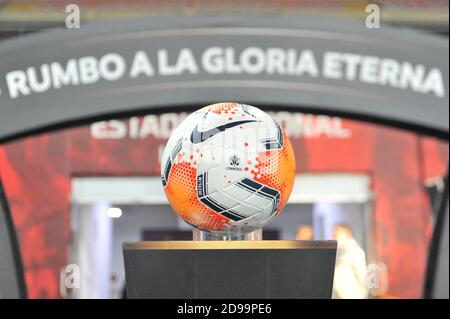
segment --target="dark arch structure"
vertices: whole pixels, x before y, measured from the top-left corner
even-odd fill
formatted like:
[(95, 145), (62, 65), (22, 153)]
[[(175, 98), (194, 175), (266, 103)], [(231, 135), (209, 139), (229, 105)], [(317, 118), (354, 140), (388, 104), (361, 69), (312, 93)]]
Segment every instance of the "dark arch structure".
[[(449, 125), (448, 72), (448, 40), (420, 32), (390, 28), (368, 29), (361, 23), (336, 20), (293, 19), (279, 16), (178, 16), (143, 20), (91, 24), (75, 30), (57, 30), (6, 41), (0, 43), (0, 144), (30, 135), (98, 120), (148, 112), (164, 112), (188, 105), (203, 105), (211, 102), (231, 100), (282, 109), (339, 115), (413, 130), (448, 140)], [(0, 240), (0, 287), (15, 287), (0, 291), (0, 297), (26, 297), (18, 247), (5, 196), (1, 196), (0, 219), (0, 232), (7, 239)], [(437, 232), (430, 256), (429, 278), (438, 272), (435, 260), (448, 260), (448, 250), (438, 250), (442, 235)], [(441, 215), (445, 236), (448, 243), (448, 196)], [(427, 280), (428, 291), (435, 291), (437, 281)], [(433, 293), (426, 296), (441, 296)]]

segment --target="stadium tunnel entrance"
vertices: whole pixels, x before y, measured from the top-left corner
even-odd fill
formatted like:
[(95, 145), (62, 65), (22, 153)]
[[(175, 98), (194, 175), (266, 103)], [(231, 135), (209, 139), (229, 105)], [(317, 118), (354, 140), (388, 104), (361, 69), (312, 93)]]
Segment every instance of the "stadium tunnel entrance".
[[(342, 221), (352, 226), (357, 240), (366, 250), (367, 258), (384, 274), (373, 293), (374, 297), (421, 297), (433, 224), (432, 213), (423, 184), (444, 177), (448, 166), (448, 48), (446, 40), (412, 31), (402, 31), (388, 28), (375, 35), (361, 26), (341, 21), (295, 21), (287, 18), (270, 20), (254, 17), (209, 17), (202, 20), (178, 17), (171, 19), (94, 25), (72, 32), (54, 31), (0, 43), (0, 113), (0, 156), (1, 178), (11, 207), (4, 206), (0, 228), (17, 233), (29, 297), (66, 297), (75, 292), (61, 287), (61, 276), (72, 261), (83, 264), (82, 252), (95, 252), (96, 246), (84, 247), (99, 211), (104, 212), (111, 208), (122, 208), (123, 216), (115, 219), (102, 218), (104, 239), (114, 246), (111, 235), (119, 221), (151, 209), (156, 215), (174, 219), (166, 224), (161, 220), (139, 230), (141, 240), (183, 236), (183, 228), (162, 202), (120, 201), (120, 194), (89, 201), (77, 192), (77, 181), (92, 179), (81, 187), (92, 188), (104, 178), (125, 178), (125, 184), (138, 177), (148, 184), (159, 174), (160, 152), (171, 131), (188, 111), (212, 102), (231, 100), (262, 106), (285, 128), (293, 143), (297, 161), (298, 186), (303, 184), (283, 215), (266, 229), (268, 234), (281, 239), (301, 237), (301, 225), (312, 226), (314, 239), (330, 238), (332, 225)], [(10, 236), (2, 252), (15, 258), (0, 258), (10, 272), (1, 275), (1, 280), (19, 288), (21, 275), (14, 236)], [(100, 276), (98, 287), (83, 295), (119, 296), (120, 278), (115, 277), (113, 290), (110, 277)], [(440, 140), (377, 124), (385, 124), (436, 135)], [(115, 259), (114, 251), (109, 255), (98, 255), (98, 266)], [(399, 66), (397, 74), (386, 73), (386, 63)], [(349, 60), (356, 62), (357, 77), (349, 73)], [(87, 193), (100, 194), (109, 188), (105, 185)], [(286, 61), (281, 66), (273, 63), (274, 55)], [(69, 127), (73, 128), (51, 133), (46, 132)], [(9, 210), (15, 223), (8, 222)], [(121, 194), (128, 188), (118, 185)], [(81, 233), (77, 226), (87, 224)], [(286, 219), (300, 217), (295, 223)], [(32, 49), (34, 56), (25, 55)]]
[[(72, 177), (71, 212), (71, 228), (72, 238), (68, 253), (69, 264), (77, 265), (90, 272), (80, 272), (80, 289), (68, 289), (63, 284), (60, 288), (64, 298), (120, 298), (124, 295), (125, 275), (123, 266), (122, 243), (149, 240), (193, 240), (192, 228), (173, 212), (161, 188), (159, 176), (126, 177), (122, 176), (94, 177)], [(367, 257), (373, 264), (377, 260), (374, 248), (372, 229), (372, 203), (369, 177), (361, 174), (325, 174), (297, 174), (295, 187), (287, 206), (279, 216), (263, 230), (263, 240), (331, 240), (333, 236), (333, 226), (338, 223), (346, 223), (352, 226), (357, 241), (367, 253)], [(373, 296), (382, 295), (384, 287), (373, 287), (372, 292)], [(385, 282), (387, 273), (382, 273)]]

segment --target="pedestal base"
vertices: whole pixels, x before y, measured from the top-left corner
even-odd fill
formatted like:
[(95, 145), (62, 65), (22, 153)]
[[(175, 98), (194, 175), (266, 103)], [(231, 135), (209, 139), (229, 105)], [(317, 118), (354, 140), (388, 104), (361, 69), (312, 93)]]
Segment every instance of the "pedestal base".
[(124, 253), (127, 294), (129, 298), (177, 298), (181, 299), (208, 298), (331, 298), (337, 242), (331, 241), (169, 241), (157, 242), (124, 243), (123, 247)]

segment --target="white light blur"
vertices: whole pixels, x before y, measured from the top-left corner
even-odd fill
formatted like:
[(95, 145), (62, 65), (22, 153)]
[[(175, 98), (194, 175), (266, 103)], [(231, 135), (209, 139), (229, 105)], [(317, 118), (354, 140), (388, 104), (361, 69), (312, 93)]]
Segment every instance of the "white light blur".
[(122, 211), (120, 208), (116, 207), (111, 207), (107, 209), (107, 216), (111, 218), (117, 218), (121, 217), (123, 212)]

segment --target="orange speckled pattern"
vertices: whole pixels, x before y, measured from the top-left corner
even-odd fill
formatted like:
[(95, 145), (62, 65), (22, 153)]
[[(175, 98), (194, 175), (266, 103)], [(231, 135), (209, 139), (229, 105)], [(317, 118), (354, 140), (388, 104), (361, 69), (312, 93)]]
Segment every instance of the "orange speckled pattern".
[(295, 173), (296, 167), (295, 162), (295, 158), (292, 146), (284, 130), (283, 131), (283, 135), (284, 143), (282, 149), (268, 151), (259, 153), (256, 160), (258, 164), (254, 167), (258, 170), (253, 172), (254, 178), (257, 181), (280, 191), (280, 205), (276, 212), (276, 216), (282, 211), (288, 200), (292, 190), (295, 178)]
[(177, 213), (182, 218), (190, 223), (195, 225), (201, 229), (218, 231), (223, 230), (225, 225), (229, 224), (229, 219), (213, 211), (202, 203), (197, 197), (196, 188), (196, 169), (187, 162), (175, 162), (171, 169), (167, 186), (164, 190), (172, 207)]
[(202, 109), (203, 110), (214, 113), (219, 114), (225, 113), (226, 114), (234, 109), (235, 109), (240, 106), (239, 105), (233, 102), (226, 102), (222, 103), (218, 103), (207, 106)]

